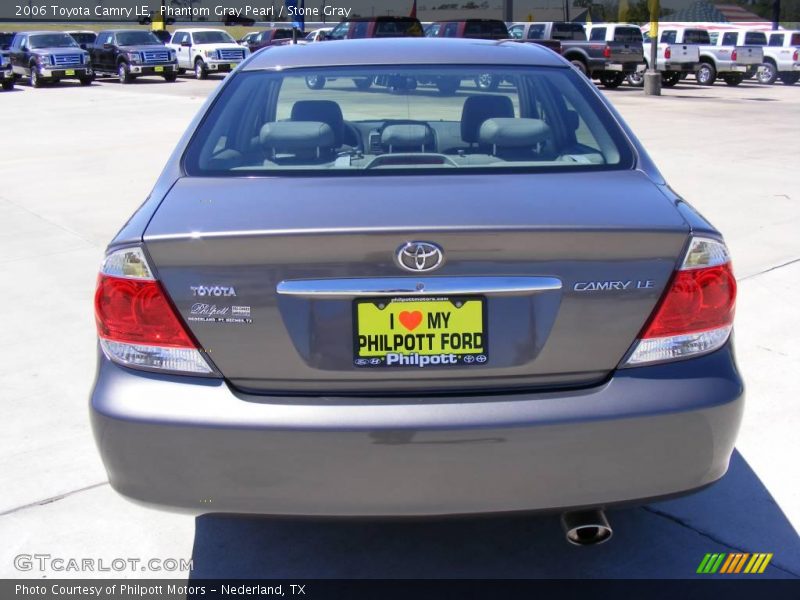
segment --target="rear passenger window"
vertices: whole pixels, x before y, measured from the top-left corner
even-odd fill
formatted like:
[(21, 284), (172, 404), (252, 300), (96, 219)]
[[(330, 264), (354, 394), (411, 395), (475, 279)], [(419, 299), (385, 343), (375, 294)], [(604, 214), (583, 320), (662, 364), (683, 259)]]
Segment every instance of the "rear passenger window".
[(669, 30), (671, 31), (666, 31), (662, 32), (661, 39), (661, 43), (666, 43), (671, 44), (676, 42), (677, 36), (677, 32), (673, 30)]
[(774, 34), (770, 36), (769, 42), (769, 46), (777, 46), (779, 47), (783, 45), (783, 42), (784, 38), (783, 34)]
[(601, 41), (605, 40), (606, 28), (602, 27), (596, 27), (591, 30), (590, 40), (595, 41)]
[(721, 45), (724, 46), (735, 46), (737, 42), (738, 38), (738, 34), (734, 32), (727, 32), (723, 34)]

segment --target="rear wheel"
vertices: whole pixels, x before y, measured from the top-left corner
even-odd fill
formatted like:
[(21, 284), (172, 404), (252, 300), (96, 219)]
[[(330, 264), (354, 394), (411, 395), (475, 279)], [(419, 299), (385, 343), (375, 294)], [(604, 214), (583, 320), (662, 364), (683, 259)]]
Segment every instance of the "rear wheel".
[(776, 66), (770, 62), (766, 62), (762, 64), (757, 76), (758, 82), (765, 85), (772, 85), (777, 80), (778, 74)]
[(195, 75), (196, 80), (205, 80), (208, 76), (208, 72), (204, 63), (202, 59), (198, 58), (195, 63), (195, 70), (194, 68)]
[(130, 84), (133, 80), (128, 66), (126, 62), (121, 62), (118, 66), (118, 79), (121, 84)]
[(499, 78), (493, 75), (488, 73), (478, 75), (475, 79), (475, 84), (477, 88), (483, 91), (494, 91), (500, 86), (500, 82)]
[(727, 85), (732, 86), (736, 86), (740, 84), (743, 80), (743, 75), (738, 73), (734, 73), (732, 74), (728, 74), (723, 76), (723, 80)]
[(325, 85), (326, 81), (325, 77), (321, 76), (306, 76), (305, 80), (307, 87), (311, 89), (316, 90), (322, 89)]
[(713, 85), (717, 78), (716, 70), (713, 64), (709, 63), (701, 63), (696, 72), (696, 79), (699, 85), (709, 86)]
[(603, 72), (600, 76), (600, 80), (604, 87), (610, 89), (614, 89), (618, 87), (622, 84), (625, 79), (624, 73), (608, 72)]
[(626, 77), (628, 84), (633, 87), (643, 87), (644, 79), (644, 71), (631, 73)]
[(588, 71), (587, 67), (583, 61), (579, 59), (571, 59), (570, 62), (573, 66), (585, 76), (588, 76)]
[(372, 78), (357, 78), (352, 80), (353, 81), (357, 89), (362, 90), (366, 90), (370, 88), (372, 84)]
[(780, 75), (781, 82), (785, 85), (794, 85), (800, 78), (800, 73), (784, 73)]
[(680, 82), (681, 78), (681, 73), (672, 71), (667, 71), (662, 74), (662, 87), (673, 87)]

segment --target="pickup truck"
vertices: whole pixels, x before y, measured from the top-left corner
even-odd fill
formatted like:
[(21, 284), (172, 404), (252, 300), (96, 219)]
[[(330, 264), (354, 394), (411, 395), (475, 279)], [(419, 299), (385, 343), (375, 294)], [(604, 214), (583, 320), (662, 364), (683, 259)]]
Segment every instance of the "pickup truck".
[(778, 77), (786, 85), (792, 85), (800, 79), (800, 30), (769, 31), (767, 45), (763, 47), (764, 61), (758, 75), (758, 79), (761, 83), (772, 84)]
[[(620, 42), (632, 44), (642, 45), (642, 33), (639, 26), (623, 23), (605, 23), (601, 24), (586, 25), (586, 34), (590, 42)], [(624, 80), (627, 74), (617, 71), (608, 71), (601, 76), (601, 81), (607, 87), (618, 87)], [(645, 65), (645, 58), (642, 46), (642, 58), (634, 73), (640, 73), (644, 71)]]
[(246, 38), (240, 44), (246, 46), (251, 53), (255, 52), (262, 48), (275, 45), (283, 45), (292, 42), (293, 36), (293, 30), (290, 28), (273, 28), (247, 34)]
[(177, 61), (175, 51), (167, 48), (149, 31), (138, 29), (121, 29), (117, 30), (107, 30), (100, 32), (94, 45), (90, 50), (93, 66), (97, 75), (116, 76), (123, 85), (133, 82), (137, 77), (153, 75), (162, 77), (168, 82), (174, 82), (177, 78)]
[(712, 85), (719, 76), (726, 84), (734, 86), (739, 84), (748, 74), (752, 75), (756, 73), (763, 61), (763, 51), (762, 46), (767, 44), (766, 35), (760, 31), (732, 30), (708, 31), (710, 44), (700, 44), (700, 64), (695, 74), (697, 82), (702, 85)]
[[(661, 31), (656, 48), (656, 70), (662, 74), (662, 86), (667, 87), (672, 87), (689, 74), (694, 73), (700, 63), (700, 49), (699, 42), (708, 43), (708, 34), (705, 30), (697, 28), (686, 28), (682, 34), (680, 43), (678, 39), (677, 29), (672, 28)], [(648, 34), (649, 26), (642, 27), (644, 32), (643, 47), (646, 68), (650, 67), (651, 46), (652, 40)], [(640, 88), (643, 84), (643, 71), (628, 76), (628, 84)]]
[(90, 47), (95, 43), (97, 36), (97, 32), (86, 30), (74, 31), (64, 31), (69, 34), (83, 50), (90, 50)]
[(387, 16), (383, 17), (363, 17), (347, 19), (340, 22), (325, 36), (324, 40), (337, 40), (371, 38), (404, 37), (424, 37), (423, 27), (419, 20), (413, 17), (396, 17)]
[(621, 84), (626, 74), (635, 73), (644, 60), (641, 40), (640, 36), (632, 41), (588, 41), (584, 27), (580, 23), (566, 22), (536, 22), (514, 24), (512, 35), (518, 40), (556, 40), (560, 42), (562, 56), (581, 72), (593, 79), (599, 79), (605, 87), (614, 88)]
[(78, 79), (81, 85), (90, 85), (94, 79), (94, 74), (89, 53), (79, 47), (76, 41), (66, 33), (50, 31), (23, 31), (16, 34), (12, 41), (9, 51), (13, 72), (17, 78), (28, 78), (32, 87), (38, 88), (49, 82), (57, 82), (64, 79)]
[(10, 58), (4, 51), (0, 50), (0, 84), (2, 85), (2, 89), (8, 91), (14, 89), (15, 77), (11, 65)]
[(179, 75), (188, 70), (194, 71), (195, 77), (200, 80), (206, 79), (211, 72), (218, 73), (226, 73), (231, 71), (250, 54), (248, 49), (239, 45), (225, 30), (215, 29), (179, 29), (174, 31), (170, 42), (165, 46), (175, 51), (177, 56), (177, 63)]
[[(440, 21), (436, 23), (435, 34), (428, 37), (449, 38), (457, 38), (499, 40), (508, 39), (510, 35), (507, 26), (503, 21), (491, 19), (467, 19), (463, 20)], [(485, 91), (493, 91), (497, 89), (501, 82), (496, 76), (486, 73), (475, 78), (475, 86)], [(455, 82), (446, 82), (444, 87), (455, 85)], [(460, 80), (457, 84), (460, 88)]]

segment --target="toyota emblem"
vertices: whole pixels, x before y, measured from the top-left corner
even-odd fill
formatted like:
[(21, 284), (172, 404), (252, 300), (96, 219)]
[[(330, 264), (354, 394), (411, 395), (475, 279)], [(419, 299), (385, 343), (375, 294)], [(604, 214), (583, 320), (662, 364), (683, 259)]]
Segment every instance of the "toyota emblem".
[(443, 250), (435, 244), (427, 242), (420, 242), (414, 241), (402, 245), (396, 252), (396, 258), (400, 267), (408, 271), (415, 272), (425, 272), (435, 270), (443, 264), (444, 260)]

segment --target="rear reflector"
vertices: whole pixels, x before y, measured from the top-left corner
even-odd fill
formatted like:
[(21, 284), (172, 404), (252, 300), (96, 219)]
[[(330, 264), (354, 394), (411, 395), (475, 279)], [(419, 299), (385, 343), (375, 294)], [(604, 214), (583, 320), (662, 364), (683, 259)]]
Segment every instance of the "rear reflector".
[(606, 45), (603, 51), (603, 57), (606, 58), (610, 58), (611, 56), (611, 50), (610, 46)]
[(99, 274), (95, 296), (95, 313), (98, 335), (105, 354), (112, 360), (130, 367), (188, 373), (209, 374), (213, 372), (175, 312), (159, 282), (155, 279), (141, 248), (128, 248), (114, 252), (107, 257)]
[(731, 54), (731, 59), (732, 61), (736, 61), (738, 59), (738, 55), (736, 50), (734, 49)]
[(675, 272), (665, 292), (639, 337), (625, 365), (628, 366), (679, 359), (713, 351), (721, 347), (728, 339), (733, 323), (736, 293), (736, 284), (727, 249), (722, 242), (704, 238), (693, 238), (680, 269)]
[(668, 45), (665, 49), (664, 54), (664, 58), (666, 59), (670, 59), (671, 57), (671, 49)]

